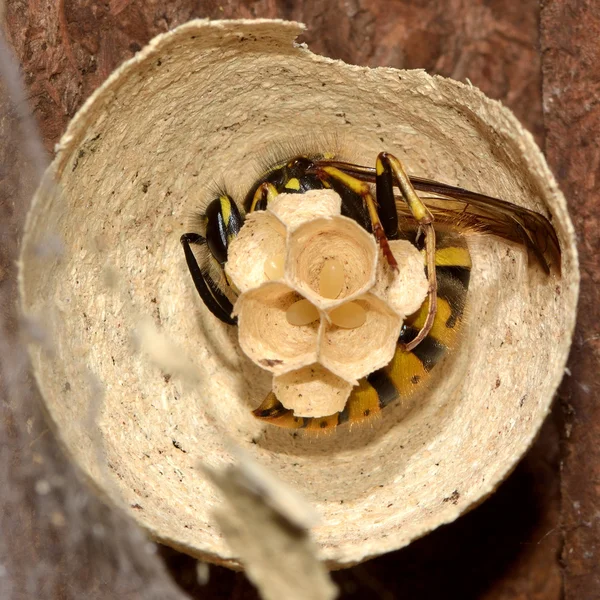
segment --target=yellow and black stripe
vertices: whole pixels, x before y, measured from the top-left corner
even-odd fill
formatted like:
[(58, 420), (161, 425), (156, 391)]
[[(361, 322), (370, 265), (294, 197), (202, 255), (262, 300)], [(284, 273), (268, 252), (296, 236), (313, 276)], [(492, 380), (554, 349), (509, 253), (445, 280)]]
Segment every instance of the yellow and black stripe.
[(238, 233), (243, 223), (243, 219), (235, 202), (226, 194), (220, 194), (218, 198), (214, 199), (207, 207), (205, 214), (206, 231), (205, 234), (206, 242), (213, 257), (222, 265), (227, 261), (227, 250), (229, 245)]
[(277, 426), (310, 430), (327, 430), (346, 423), (356, 423), (372, 417), (394, 401), (407, 399), (422, 389), (425, 383), (430, 380), (433, 370), (446, 354), (455, 347), (462, 324), (471, 268), (471, 258), (465, 239), (458, 234), (444, 233), (438, 235), (436, 254), (436, 271), (438, 286), (438, 306), (433, 326), (426, 338), (411, 351), (403, 351), (403, 346), (414, 338), (423, 326), (428, 310), (428, 299), (420, 309), (406, 320), (398, 340), (399, 344), (391, 361), (387, 366), (362, 379), (352, 392), (343, 411), (326, 417), (318, 418), (308, 418), (296, 417), (277, 400), (274, 394), (270, 393), (262, 404), (254, 412), (255, 416)]
[[(388, 365), (365, 378), (355, 387), (343, 411), (324, 418), (314, 419), (294, 417), (293, 412), (284, 408), (272, 392), (254, 413), (257, 417), (283, 427), (316, 430), (329, 429), (344, 423), (359, 422), (372, 416), (394, 401), (408, 398), (425, 388), (425, 382), (432, 381), (431, 373), (447, 353), (454, 348), (461, 328), (471, 269), (471, 258), (463, 234), (482, 232), (525, 246), (547, 274), (554, 270), (560, 275), (560, 246), (556, 232), (546, 217), (530, 210), (479, 193), (416, 177), (408, 177), (399, 161), (390, 154), (381, 152), (374, 168), (337, 160), (333, 154), (299, 155), (285, 161), (274, 161), (248, 191), (243, 202), (244, 213), (265, 210), (272, 199), (280, 193), (302, 194), (310, 190), (332, 188), (341, 197), (341, 214), (352, 219), (377, 238), (384, 253), (388, 251), (387, 239), (407, 238), (417, 246), (415, 227), (421, 227), (430, 240), (434, 221), (437, 240), (435, 258), (438, 306), (433, 325), (424, 339), (419, 342), (417, 336), (427, 322), (429, 301), (405, 321), (394, 357)], [(181, 240), (188, 268), (200, 297), (215, 317), (230, 325), (237, 324), (230, 296), (220, 285), (226, 278), (212, 275), (211, 266), (225, 266), (229, 245), (242, 227), (243, 217), (235, 202), (226, 192), (219, 192), (199, 218), (199, 229), (205, 235), (195, 232), (183, 234)], [(191, 247), (208, 247), (208, 259), (199, 264)], [(367, 184), (375, 185), (375, 202)], [(395, 263), (390, 253), (386, 255), (391, 266)], [(401, 191), (401, 197), (396, 197), (395, 188)], [(431, 255), (424, 265), (432, 264)], [(405, 347), (415, 343), (409, 352)], [(425, 192), (420, 197), (414, 191)]]

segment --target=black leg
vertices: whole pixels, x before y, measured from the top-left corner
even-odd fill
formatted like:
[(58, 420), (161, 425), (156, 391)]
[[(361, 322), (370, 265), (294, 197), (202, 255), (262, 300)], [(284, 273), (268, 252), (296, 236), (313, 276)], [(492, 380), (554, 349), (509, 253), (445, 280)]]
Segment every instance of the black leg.
[(180, 240), (183, 247), (186, 259), (187, 265), (195, 285), (197, 291), (204, 303), (214, 316), (227, 324), (233, 325), (237, 325), (237, 319), (231, 316), (233, 309), (233, 305), (218, 287), (209, 275), (203, 273), (189, 244), (205, 244), (206, 240), (200, 235), (193, 233), (188, 233), (181, 236)]

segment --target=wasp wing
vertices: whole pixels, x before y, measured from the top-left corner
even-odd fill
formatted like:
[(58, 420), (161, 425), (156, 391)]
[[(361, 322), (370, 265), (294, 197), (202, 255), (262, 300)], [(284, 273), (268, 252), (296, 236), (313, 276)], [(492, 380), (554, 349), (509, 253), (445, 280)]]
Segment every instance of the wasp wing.
[[(458, 230), (479, 230), (525, 246), (547, 274), (553, 270), (560, 274), (561, 258), (559, 241), (551, 222), (544, 216), (536, 212), (497, 198), (427, 179), (413, 176), (410, 181), (423, 201), (433, 214), (436, 222), (448, 225)], [(333, 166), (364, 181), (375, 183), (376, 177), (376, 169), (336, 160), (320, 160), (319, 164)], [(410, 216), (407, 206), (400, 198), (397, 204), (399, 215)]]
[(455, 223), (458, 229), (466, 229), (473, 228), (525, 246), (547, 273), (554, 270), (560, 274), (561, 258), (559, 241), (551, 222), (544, 216), (536, 212), (502, 200), (460, 188), (421, 178), (411, 177), (411, 181), (418, 192), (426, 192), (420, 196), (438, 222)]

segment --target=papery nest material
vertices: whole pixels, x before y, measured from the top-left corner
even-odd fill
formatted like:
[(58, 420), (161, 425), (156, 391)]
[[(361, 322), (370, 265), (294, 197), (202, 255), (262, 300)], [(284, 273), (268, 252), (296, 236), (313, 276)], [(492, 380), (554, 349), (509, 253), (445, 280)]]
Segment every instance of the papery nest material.
[[(393, 357), (404, 318), (419, 307), (427, 296), (428, 285), (420, 252), (409, 242), (397, 241), (391, 245), (399, 260), (399, 271), (395, 272), (386, 265), (373, 237), (353, 220), (341, 215), (341, 198), (333, 190), (315, 190), (302, 194), (281, 194), (269, 203), (267, 210), (249, 214), (246, 223), (230, 245), (226, 273), (236, 288), (242, 291), (233, 309), (238, 318), (239, 339), (242, 349), (256, 364), (273, 373), (273, 389), (280, 402), (297, 416), (320, 417), (342, 411), (353, 387), (359, 379), (387, 365)], [(342, 270), (338, 294), (333, 298), (323, 297), (322, 271), (329, 261), (336, 261)], [(302, 325), (292, 324), (287, 317), (290, 307), (302, 299), (306, 299), (314, 310), (315, 320)], [(362, 324), (350, 327), (337, 326), (336, 315), (353, 310), (364, 314)], [(280, 272), (269, 277), (265, 264), (283, 261)]]
[[(232, 22), (194, 21), (162, 35), (128, 61), (93, 94), (68, 127), (50, 172), (59, 185), (48, 193), (39, 191), (30, 213), (22, 245), (21, 288), (23, 313), (43, 326), (54, 353), (32, 343), (31, 360), (52, 427), (66, 452), (104, 497), (130, 509), (131, 517), (158, 540), (210, 561), (239, 566), (239, 557), (219, 533), (211, 512), (221, 499), (197, 467), (199, 460), (213, 465), (234, 461), (224, 440), (234, 438), (236, 443), (316, 506), (323, 519), (311, 532), (321, 558), (331, 567), (346, 566), (400, 547), (459, 516), (494, 491), (534, 441), (562, 377), (574, 324), (579, 280), (574, 235), (564, 199), (533, 140), (508, 110), (473, 87), (422, 72), (360, 68), (314, 55), (294, 41), (303, 28), (295, 23), (253, 20)], [(199, 300), (191, 282), (178, 239), (213, 183), (226, 181), (239, 201), (264, 171), (264, 155), (306, 133), (323, 142), (335, 131), (354, 162), (372, 167), (379, 151), (393, 152), (413, 174), (499, 197), (551, 216), (562, 250), (562, 279), (531, 274), (522, 250), (487, 237), (475, 241), (468, 301), (468, 321), (453, 360), (424, 399), (387, 408), (367, 427), (341, 428), (338, 435), (313, 438), (263, 425), (250, 412), (272, 388), (271, 376), (248, 360), (238, 346), (237, 331), (217, 321)], [(145, 316), (151, 318), (167, 348), (186, 356), (198, 373), (193, 382), (156, 365), (131, 340)], [(47, 245), (48, 239), (61, 239), (63, 252), (42, 255), (36, 250)], [(247, 260), (248, 269), (264, 270), (264, 261)], [(110, 288), (105, 284), (107, 268), (114, 274)], [(337, 150), (312, 146), (299, 152)], [(94, 408), (101, 416), (91, 423)]]

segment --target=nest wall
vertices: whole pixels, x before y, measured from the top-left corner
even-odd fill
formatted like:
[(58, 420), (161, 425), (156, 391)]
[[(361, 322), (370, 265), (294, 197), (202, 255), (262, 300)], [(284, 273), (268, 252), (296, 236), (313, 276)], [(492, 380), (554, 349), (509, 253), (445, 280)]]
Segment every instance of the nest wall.
[[(31, 345), (31, 354), (48, 415), (66, 449), (103, 495), (122, 504), (155, 538), (208, 560), (233, 565), (237, 562), (210, 515), (221, 499), (198, 468), (199, 461), (213, 467), (232, 461), (227, 444), (235, 442), (310, 500), (324, 517), (313, 532), (321, 557), (333, 567), (348, 565), (401, 546), (460, 515), (492, 492), (530, 446), (544, 419), (563, 372), (573, 327), (578, 279), (573, 233), (564, 202), (538, 148), (509, 111), (469, 86), (417, 71), (359, 68), (314, 55), (293, 41), (302, 29), (298, 24), (273, 21), (209, 22), (197, 20), (159, 37), (121, 68), (89, 99), (65, 133), (45, 187), (37, 195), (28, 222), (21, 264), (22, 308), (43, 333), (44, 343)], [(178, 239), (220, 184), (240, 201), (270, 158), (289, 151), (333, 150), (360, 164), (373, 165), (378, 151), (393, 152), (411, 173), (499, 197), (551, 216), (563, 249), (562, 277), (548, 276), (529, 266), (523, 249), (485, 236), (472, 237), (473, 268), (468, 303), (468, 322), (457, 353), (439, 368), (441, 375), (424, 396), (384, 409), (381, 419), (315, 438), (263, 425), (250, 414), (270, 389), (271, 377), (240, 353), (236, 330), (217, 321), (196, 296)], [(164, 335), (151, 342), (139, 333), (145, 322)], [(62, 251), (43, 252), (57, 240)], [(148, 344), (161, 347), (160, 359)]]

